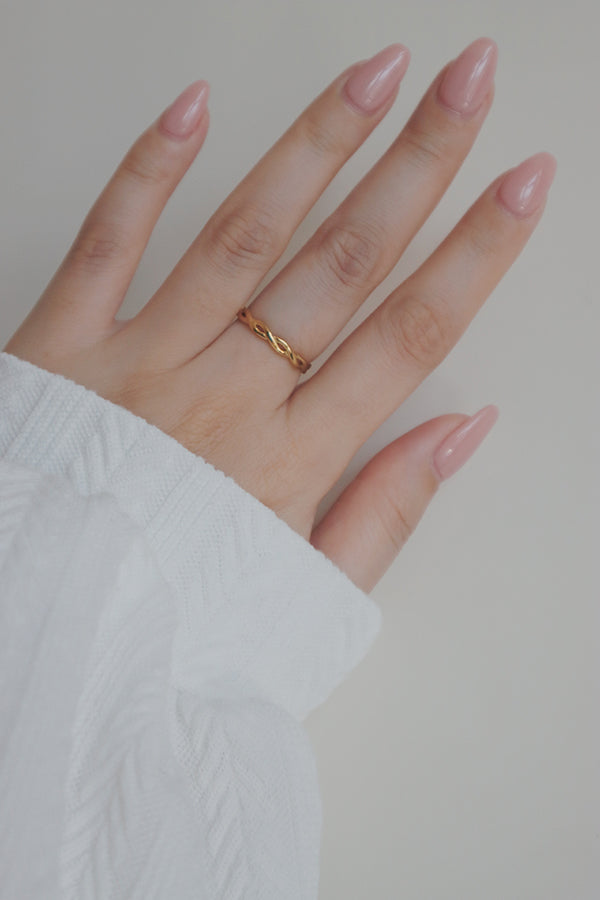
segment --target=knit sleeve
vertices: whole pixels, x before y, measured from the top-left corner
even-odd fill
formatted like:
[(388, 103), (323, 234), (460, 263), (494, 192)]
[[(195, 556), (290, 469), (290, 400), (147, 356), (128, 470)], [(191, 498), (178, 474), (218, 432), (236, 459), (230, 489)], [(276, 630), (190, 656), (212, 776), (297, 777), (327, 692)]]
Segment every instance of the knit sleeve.
[(80, 497), (65, 480), (0, 459), (0, 896), (9, 900), (241, 900), (259, 896), (265, 900), (317, 900), (321, 808), (313, 755), (301, 724), (277, 705), (217, 678), (191, 691), (175, 689), (171, 680), (172, 646), (178, 610), (140, 528), (127, 518), (108, 493)]
[(67, 479), (85, 497), (102, 491), (111, 494), (125, 513), (141, 527), (155, 555), (160, 572), (173, 591), (178, 610), (173, 657), (173, 684), (182, 690), (194, 692), (212, 680), (227, 681), (235, 692), (247, 691), (277, 705), (300, 720), (322, 703), (364, 656), (380, 629), (381, 615), (375, 603), (352, 583), (329, 559), (229, 477), (138, 416), (70, 380), (4, 352), (0, 354), (0, 457)]
[[(173, 605), (140, 529), (124, 516), (114, 499), (105, 494), (83, 499), (62, 479), (0, 459), (0, 897), (39, 900), (134, 897), (115, 886), (144, 876), (150, 849), (165, 821), (172, 821), (185, 792), (174, 787), (176, 773), (167, 728), (170, 659), (175, 620)], [(171, 841), (160, 848), (160, 855), (169, 850)]]
[(0, 883), (10, 896), (68, 900), (131, 900), (135, 897), (186, 900), (281, 900), (317, 900), (321, 810), (315, 758), (301, 720), (327, 697), (366, 653), (380, 628), (380, 610), (335, 565), (238, 484), (149, 423), (70, 380), (0, 352), (0, 780)]

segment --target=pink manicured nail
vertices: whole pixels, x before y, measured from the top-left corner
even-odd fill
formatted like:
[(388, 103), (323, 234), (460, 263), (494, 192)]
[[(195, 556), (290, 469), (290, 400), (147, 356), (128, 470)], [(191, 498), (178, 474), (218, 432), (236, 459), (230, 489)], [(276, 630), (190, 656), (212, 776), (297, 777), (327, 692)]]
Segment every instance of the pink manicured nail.
[(372, 114), (384, 105), (390, 98), (399, 84), (407, 69), (410, 59), (410, 51), (401, 44), (395, 44), (387, 47), (371, 58), (354, 69), (344, 87), (344, 92), (351, 103), (361, 111), (368, 114)]
[(498, 52), (496, 43), (488, 38), (480, 38), (469, 45), (453, 62), (447, 70), (438, 89), (438, 96), (442, 103), (451, 109), (463, 115), (473, 115), (480, 106), (491, 87), (495, 72)]
[(435, 451), (433, 458), (433, 467), (442, 481), (455, 473), (472, 455), (482, 442), (498, 419), (499, 411), (495, 405), (490, 405), (483, 408), (448, 435)]
[(510, 212), (519, 217), (525, 217), (536, 211), (542, 203), (552, 183), (557, 167), (557, 162), (554, 156), (546, 152), (542, 152), (532, 156), (508, 172), (498, 188), (497, 197)]
[(209, 84), (204, 81), (197, 81), (187, 87), (165, 111), (162, 115), (160, 121), (161, 128), (171, 136), (179, 138), (187, 138), (193, 133), (206, 110), (209, 92)]

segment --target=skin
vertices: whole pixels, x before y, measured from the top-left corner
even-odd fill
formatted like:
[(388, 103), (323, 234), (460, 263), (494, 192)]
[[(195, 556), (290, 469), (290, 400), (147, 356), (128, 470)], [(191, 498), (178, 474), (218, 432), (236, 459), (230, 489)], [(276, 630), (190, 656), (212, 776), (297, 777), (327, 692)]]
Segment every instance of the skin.
[[(165, 130), (161, 116), (134, 142), (89, 213), (66, 256), (34, 308), (3, 350), (75, 381), (144, 418), (229, 475), (336, 563), (358, 586), (368, 591), (376, 584), (413, 531), (441, 483), (431, 462), (434, 450), (467, 416), (452, 413), (432, 420), (395, 440), (368, 463), (315, 528), (316, 509), (362, 444), (445, 357), (524, 246), (541, 217), (545, 202), (531, 216), (510, 215), (496, 198), (501, 175), (480, 196), (440, 246), (339, 347), (314, 376), (304, 378), (234, 317), (284, 251), (293, 233), (339, 169), (392, 107), (397, 91), (374, 115), (366, 114), (350, 105), (341, 90), (351, 70), (345, 71), (317, 97), (220, 206), (143, 309), (130, 320), (115, 319), (162, 209), (200, 150), (210, 124), (207, 110), (189, 138), (176, 138)], [(252, 312), (310, 361), (326, 350), (354, 313), (389, 272), (445, 192), (469, 152), (491, 106), (493, 86), (473, 116), (457, 116), (440, 103), (436, 92), (447, 66), (437, 76), (392, 146), (300, 251), (252, 302)]]

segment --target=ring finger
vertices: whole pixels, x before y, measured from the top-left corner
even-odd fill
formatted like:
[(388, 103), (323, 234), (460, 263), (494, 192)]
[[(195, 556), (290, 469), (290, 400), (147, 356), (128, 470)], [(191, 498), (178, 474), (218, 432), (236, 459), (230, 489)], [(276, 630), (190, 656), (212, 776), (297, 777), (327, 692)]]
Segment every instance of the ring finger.
[[(407, 246), (442, 197), (472, 147), (492, 103), (497, 47), (491, 39), (481, 37), (470, 45), (436, 77), (395, 142), (300, 251), (251, 304), (251, 312), (306, 359), (312, 360), (324, 351), (362, 303), (391, 270)], [(288, 396), (298, 379), (298, 369), (286, 365), (260, 341), (248, 336), (246, 325), (235, 322), (212, 351), (230, 359), (238, 358), (269, 383), (269, 399), (277, 390), (279, 402)]]

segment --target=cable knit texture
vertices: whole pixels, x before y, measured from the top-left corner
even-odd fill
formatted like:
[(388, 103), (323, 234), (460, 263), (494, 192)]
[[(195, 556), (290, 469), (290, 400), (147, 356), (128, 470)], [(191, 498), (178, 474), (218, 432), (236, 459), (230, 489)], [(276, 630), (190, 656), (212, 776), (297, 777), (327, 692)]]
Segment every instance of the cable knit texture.
[(315, 759), (302, 720), (331, 693), (365, 655), (381, 627), (381, 611), (334, 564), (229, 477), (144, 420), (70, 380), (0, 352), (0, 897), (4, 900), (99, 898), (103, 900), (185, 900), (317, 898), (321, 810)]

